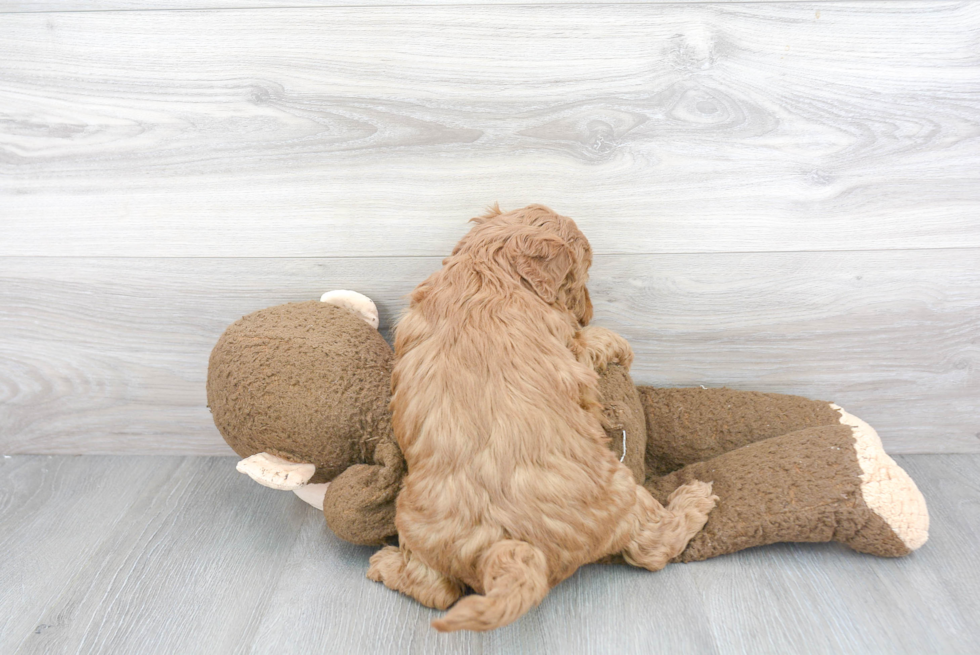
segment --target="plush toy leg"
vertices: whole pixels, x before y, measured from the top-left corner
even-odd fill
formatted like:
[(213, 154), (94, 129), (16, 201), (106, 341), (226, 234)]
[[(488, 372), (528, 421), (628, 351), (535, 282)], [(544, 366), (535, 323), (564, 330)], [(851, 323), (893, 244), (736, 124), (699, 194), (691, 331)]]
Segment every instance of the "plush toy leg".
[(666, 389), (640, 386), (638, 390), (646, 421), (646, 475), (664, 475), (689, 464), (706, 460), (755, 442), (810, 427), (840, 424), (840, 415), (828, 402), (812, 400), (798, 396), (734, 390), (726, 388), (686, 388)]
[(258, 483), (271, 488), (281, 490), (294, 490), (305, 485), (315, 472), (315, 465), (308, 463), (300, 463), (292, 462), (268, 453), (262, 452), (251, 456), (238, 462), (236, 469), (240, 472), (246, 474)]
[(921, 546), (927, 538), (928, 518), (923, 498), (907, 475), (885, 455), (876, 436), (840, 423), (830, 426), (814, 427), (752, 443), (704, 462), (692, 464), (664, 477), (650, 477), (645, 485), (656, 498), (666, 498), (671, 491), (692, 480), (711, 482), (720, 499), (703, 530), (694, 537), (677, 561), (699, 560), (769, 543), (838, 541), (858, 551), (881, 556), (902, 556)]
[(353, 543), (363, 545), (380, 545), (397, 533), (395, 526), (395, 503), (405, 469), (404, 459), (392, 435), (386, 440), (379, 442), (375, 449), (374, 458), (375, 464), (358, 464), (350, 467), (330, 482), (321, 504), (327, 524), (338, 537)]
[(929, 518), (924, 497), (910, 477), (884, 450), (879, 437), (874, 429), (864, 421), (850, 414), (836, 405), (832, 405), (841, 415), (840, 423), (852, 427), (858, 461), (862, 470), (861, 483), (862, 496), (866, 504), (877, 514), (882, 517), (910, 550), (915, 550), (926, 542), (928, 535)]
[(352, 311), (375, 329), (379, 328), (379, 316), (377, 308), (374, 302), (369, 298), (357, 292), (346, 290), (336, 290), (325, 293), (321, 296), (320, 301), (348, 309)]

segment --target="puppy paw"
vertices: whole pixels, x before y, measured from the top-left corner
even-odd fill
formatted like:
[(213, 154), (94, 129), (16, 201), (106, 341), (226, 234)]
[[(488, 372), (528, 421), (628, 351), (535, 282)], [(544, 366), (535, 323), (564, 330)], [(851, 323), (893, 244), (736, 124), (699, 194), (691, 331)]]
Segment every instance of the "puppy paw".
[(386, 546), (376, 553), (370, 558), (367, 576), (372, 581), (381, 582), (390, 589), (404, 593), (414, 598), (427, 607), (445, 610), (458, 600), (463, 592), (463, 586), (429, 568), (422, 562), (394, 546)]
[(689, 527), (694, 532), (699, 531), (707, 521), (708, 515), (720, 498), (712, 493), (712, 483), (694, 480), (679, 487), (668, 496), (668, 510), (676, 515), (684, 516)]
[(367, 578), (373, 581), (378, 582), (392, 581), (395, 577), (399, 575), (404, 567), (404, 559), (399, 549), (393, 546), (386, 546), (372, 555), (369, 561), (369, 568), (367, 572)]
[(626, 339), (606, 328), (595, 326), (589, 326), (579, 330), (575, 337), (578, 347), (575, 352), (578, 360), (596, 371), (603, 371), (610, 363), (617, 363), (629, 369), (633, 360), (633, 352)]

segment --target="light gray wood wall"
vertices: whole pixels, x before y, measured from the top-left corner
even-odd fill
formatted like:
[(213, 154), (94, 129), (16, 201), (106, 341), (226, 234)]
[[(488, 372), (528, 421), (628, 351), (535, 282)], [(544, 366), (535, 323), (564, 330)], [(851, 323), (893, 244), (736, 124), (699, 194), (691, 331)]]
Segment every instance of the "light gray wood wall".
[(980, 449), (980, 10), (978, 2), (725, 3), (426, 6), (335, 6), (185, 11), (224, 3), (160, 0), (134, 12), (126, 1), (14, 0), (0, 12), (0, 452), (228, 454), (203, 404), (207, 353), (227, 323), (262, 306), (312, 298), (331, 288), (355, 288), (379, 300), (387, 327), (413, 285), (438, 266), (473, 216), (495, 200), (507, 208), (540, 201), (576, 218), (598, 252), (592, 284), (598, 322), (625, 333), (637, 351), (636, 382), (669, 386), (699, 384), (792, 393), (834, 400), (876, 425), (891, 452), (974, 452)]

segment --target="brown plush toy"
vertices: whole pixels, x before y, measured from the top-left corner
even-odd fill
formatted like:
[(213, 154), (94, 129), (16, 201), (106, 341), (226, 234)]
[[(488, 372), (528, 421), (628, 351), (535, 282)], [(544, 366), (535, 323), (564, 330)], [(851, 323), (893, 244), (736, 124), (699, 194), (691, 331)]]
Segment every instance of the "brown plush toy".
[[(676, 561), (695, 561), (773, 542), (840, 542), (858, 551), (883, 556), (904, 556), (927, 540), (928, 516), (924, 499), (909, 476), (884, 451), (876, 433), (869, 425), (832, 404), (796, 396), (704, 388), (670, 389), (635, 387), (626, 369), (613, 364), (602, 373), (600, 386), (611, 447), (661, 503), (678, 486), (695, 479), (710, 482), (720, 499), (703, 530), (693, 538)], [(382, 544), (396, 534), (393, 507), (406, 466), (391, 429), (388, 407), (393, 352), (377, 331), (377, 312), (372, 301), (352, 291), (326, 293), (320, 301), (288, 304), (257, 311), (231, 325), (216, 344), (209, 363), (208, 402), (220, 433), (241, 458), (237, 468), (268, 487), (291, 490), (324, 513), (328, 525), (339, 537), (357, 544)]]

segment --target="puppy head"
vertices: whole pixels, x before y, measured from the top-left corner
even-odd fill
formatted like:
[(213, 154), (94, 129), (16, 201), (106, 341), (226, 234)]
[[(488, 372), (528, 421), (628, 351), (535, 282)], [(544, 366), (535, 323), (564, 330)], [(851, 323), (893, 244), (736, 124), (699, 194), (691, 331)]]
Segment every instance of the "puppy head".
[(485, 215), (471, 220), (477, 225), (458, 243), (452, 255), (463, 253), (483, 254), (495, 261), (502, 269), (509, 270), (524, 284), (547, 303), (557, 305), (572, 313), (581, 325), (587, 325), (592, 316), (592, 306), (586, 286), (589, 268), (592, 262), (592, 252), (588, 241), (573, 221), (541, 205), (534, 205), (504, 213), (496, 205)]

